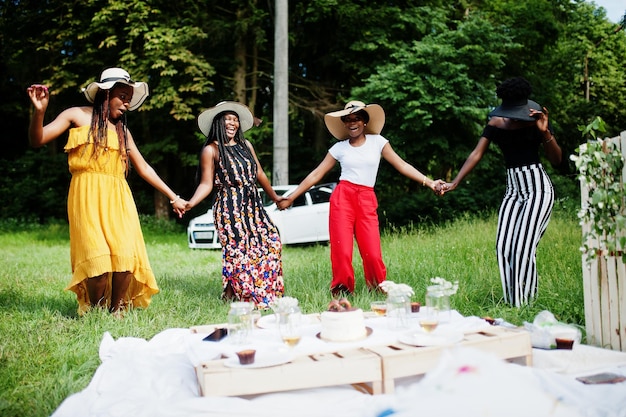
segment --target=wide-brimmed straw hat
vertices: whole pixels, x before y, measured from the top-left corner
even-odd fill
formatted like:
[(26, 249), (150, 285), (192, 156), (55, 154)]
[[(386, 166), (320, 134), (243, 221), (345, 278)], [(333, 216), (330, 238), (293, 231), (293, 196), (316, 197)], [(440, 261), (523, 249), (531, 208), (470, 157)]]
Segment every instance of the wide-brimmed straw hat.
[(133, 81), (128, 72), (120, 68), (108, 68), (101, 73), (100, 82), (91, 82), (83, 91), (87, 99), (92, 104), (99, 89), (107, 90), (112, 88), (117, 83), (122, 83), (133, 87), (133, 96), (129, 106), (129, 110), (134, 110), (140, 107), (148, 96), (149, 94), (149, 90), (148, 85), (144, 82)]
[(366, 104), (360, 101), (350, 101), (345, 106), (343, 110), (327, 113), (324, 117), (325, 124), (330, 132), (335, 138), (343, 140), (349, 137), (348, 131), (345, 127), (344, 123), (341, 119), (341, 117), (363, 110), (367, 112), (369, 116), (369, 120), (366, 124), (364, 131), (365, 134), (380, 134), (385, 124), (385, 113), (381, 106), (377, 104)]
[(495, 116), (508, 118), (523, 121), (535, 121), (536, 119), (530, 116), (530, 110), (534, 109), (542, 112), (541, 106), (537, 103), (531, 100), (523, 99), (517, 100), (503, 100), (500, 106), (497, 107), (489, 113), (489, 117)]
[(244, 132), (250, 129), (254, 123), (254, 118), (252, 113), (248, 107), (240, 103), (231, 101), (222, 101), (215, 106), (201, 113), (198, 117), (198, 126), (203, 134), (208, 137), (209, 132), (215, 116), (222, 112), (228, 111), (236, 113), (239, 119), (240, 127), (241, 131)]

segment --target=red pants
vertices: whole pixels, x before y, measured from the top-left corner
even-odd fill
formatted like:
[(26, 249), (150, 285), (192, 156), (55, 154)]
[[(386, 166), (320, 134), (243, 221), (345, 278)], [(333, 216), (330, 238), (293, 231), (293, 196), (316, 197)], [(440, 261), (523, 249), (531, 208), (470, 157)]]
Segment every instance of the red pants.
[(366, 283), (369, 288), (375, 288), (386, 279), (386, 268), (382, 258), (378, 217), (377, 212), (378, 202), (373, 188), (354, 184), (341, 180), (331, 195), (329, 221), (330, 249), (333, 278), (331, 284), (331, 288), (342, 284), (352, 293), (355, 288), (354, 270), (352, 265), (353, 251), (353, 243), (355, 236), (363, 263), (364, 275)]

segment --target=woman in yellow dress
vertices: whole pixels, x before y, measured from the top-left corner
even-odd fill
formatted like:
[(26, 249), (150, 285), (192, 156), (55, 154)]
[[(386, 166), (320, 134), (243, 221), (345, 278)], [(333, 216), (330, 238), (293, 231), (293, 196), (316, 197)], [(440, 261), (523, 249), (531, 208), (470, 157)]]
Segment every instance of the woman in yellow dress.
[(186, 202), (174, 193), (145, 160), (136, 146), (132, 135), (126, 125), (126, 112), (139, 108), (149, 94), (147, 83), (133, 81), (124, 69), (110, 68), (102, 72), (99, 82), (93, 82), (84, 89), (85, 96), (93, 106), (72, 107), (62, 112), (52, 121), (44, 126), (43, 121), (49, 101), (49, 91), (45, 85), (32, 85), (27, 91), (34, 108), (29, 127), (29, 140), (32, 147), (40, 147), (52, 141), (69, 129), (69, 138), (65, 147), (72, 176), (67, 205), (70, 230), (70, 252), (73, 277), (67, 288), (76, 293), (79, 305), (77, 310), (81, 315), (94, 306), (106, 308), (115, 314), (132, 307), (147, 307), (153, 294), (159, 291), (155, 278), (150, 266), (135, 204), (126, 177), (131, 165), (143, 179), (169, 198), (175, 212), (182, 217)]

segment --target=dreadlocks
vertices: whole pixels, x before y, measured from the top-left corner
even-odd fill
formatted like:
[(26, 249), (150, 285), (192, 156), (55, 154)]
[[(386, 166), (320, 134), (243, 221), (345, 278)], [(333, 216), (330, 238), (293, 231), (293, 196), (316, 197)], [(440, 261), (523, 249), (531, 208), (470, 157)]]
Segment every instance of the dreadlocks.
[[(110, 89), (105, 90), (101, 89), (97, 92), (93, 102), (92, 119), (89, 131), (88, 136), (94, 142), (92, 157), (96, 158), (98, 153), (104, 151), (108, 145), (109, 98), (110, 91), (118, 85), (116, 84)], [(110, 122), (114, 123), (116, 133), (118, 138), (120, 153), (125, 169), (126, 176), (129, 171), (129, 165), (127, 145), (127, 127), (126, 114), (119, 120)]]

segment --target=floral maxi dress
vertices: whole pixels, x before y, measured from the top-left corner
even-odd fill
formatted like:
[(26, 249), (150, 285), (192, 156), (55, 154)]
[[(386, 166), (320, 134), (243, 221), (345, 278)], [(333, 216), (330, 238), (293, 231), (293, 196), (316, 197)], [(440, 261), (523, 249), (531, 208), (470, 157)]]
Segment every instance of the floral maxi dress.
[[(278, 232), (265, 210), (256, 184), (257, 176), (257, 167), (254, 159), (245, 145), (238, 144), (226, 147), (227, 153), (226, 157), (220, 158), (219, 166), (216, 172), (216, 199), (213, 206), (214, 221), (223, 251), (223, 266), (222, 277), (224, 290), (230, 284), (238, 300), (254, 302), (257, 307), (263, 309), (268, 308), (274, 299), (283, 295), (284, 289), (281, 254), (282, 246)], [(229, 170), (225, 164), (230, 164)]]

